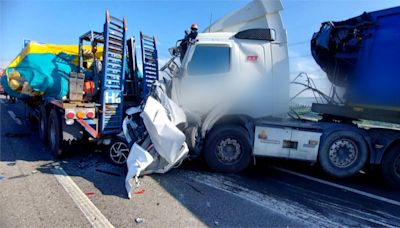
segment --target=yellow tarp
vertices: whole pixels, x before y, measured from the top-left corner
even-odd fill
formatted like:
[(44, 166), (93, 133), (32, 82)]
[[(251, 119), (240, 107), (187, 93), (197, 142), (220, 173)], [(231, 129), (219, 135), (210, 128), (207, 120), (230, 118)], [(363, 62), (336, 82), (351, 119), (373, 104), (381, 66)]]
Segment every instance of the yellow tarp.
[[(15, 67), (24, 59), (26, 55), (31, 54), (55, 54), (64, 53), (66, 54), (78, 56), (79, 54), (79, 46), (77, 45), (67, 45), (45, 44), (41, 44), (34, 42), (30, 42), (13, 61), (9, 64), (7, 68), (10, 68)], [(99, 46), (97, 51), (96, 54), (96, 58), (101, 59), (102, 59), (103, 53), (103, 47)], [(84, 54), (92, 52), (91, 51), (92, 47), (89, 45), (85, 45), (83, 46), (84, 52)], [(74, 65), (78, 65), (78, 60), (73, 61)]]

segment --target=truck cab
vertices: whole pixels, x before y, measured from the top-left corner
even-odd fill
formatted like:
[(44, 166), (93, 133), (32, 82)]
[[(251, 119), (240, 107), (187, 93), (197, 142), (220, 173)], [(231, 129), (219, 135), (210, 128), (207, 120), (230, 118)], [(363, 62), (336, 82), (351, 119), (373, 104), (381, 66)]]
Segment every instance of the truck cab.
[(254, 119), (269, 116), (285, 116), (288, 110), (289, 92), (289, 68), (286, 31), (278, 12), (283, 9), (279, 1), (252, 1), (247, 7), (217, 21), (198, 35), (195, 41), (191, 43), (182, 60), (178, 77), (173, 80), (171, 98), (187, 112), (203, 119), (201, 129), (203, 137), (214, 124), (222, 118), (228, 116), (241, 116)]

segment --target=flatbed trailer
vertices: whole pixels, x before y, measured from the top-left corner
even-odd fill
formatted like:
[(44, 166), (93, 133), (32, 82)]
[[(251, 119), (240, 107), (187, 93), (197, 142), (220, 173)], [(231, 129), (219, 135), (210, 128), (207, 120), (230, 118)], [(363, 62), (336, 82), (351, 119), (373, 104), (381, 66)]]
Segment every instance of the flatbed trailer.
[[(158, 79), (158, 66), (152, 66), (157, 60), (157, 52), (155, 38), (141, 34), (142, 55), (147, 57), (143, 62), (144, 75), (140, 75), (137, 65), (135, 50), (136, 46), (134, 36), (126, 40), (126, 20), (113, 17), (107, 12), (103, 32), (90, 31), (79, 37), (79, 64), (77, 72), (70, 72), (68, 83), (68, 95), (62, 99), (43, 96), (39, 96), (23, 100), (27, 108), (28, 117), (37, 119), (39, 123), (39, 136), (42, 142), (48, 145), (55, 156), (62, 156), (71, 144), (81, 141), (91, 141), (100, 144), (109, 145), (108, 152), (111, 162), (118, 164), (124, 164), (129, 150), (126, 142), (121, 142), (119, 135), (122, 131), (122, 125), (126, 110), (130, 107), (139, 105), (152, 83)], [(83, 49), (85, 42), (89, 42), (92, 48), (93, 63), (89, 73), (91, 77), (87, 78), (88, 67), (85, 65), (84, 56), (89, 54)], [(103, 50), (102, 59), (95, 57), (98, 50)], [(117, 151), (113, 147), (115, 142), (119, 145)], [(89, 83), (90, 89), (85, 89), (85, 83)]]

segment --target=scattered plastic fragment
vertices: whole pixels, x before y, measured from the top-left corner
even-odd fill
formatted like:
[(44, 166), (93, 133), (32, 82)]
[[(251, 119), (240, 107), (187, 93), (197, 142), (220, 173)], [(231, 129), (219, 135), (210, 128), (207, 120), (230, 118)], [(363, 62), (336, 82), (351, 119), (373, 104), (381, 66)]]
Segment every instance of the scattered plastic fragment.
[(86, 192), (85, 194), (88, 196), (93, 196), (94, 194), (94, 192)]
[(219, 222), (218, 221), (214, 221), (214, 223), (217, 227), (219, 224)]
[(37, 170), (34, 170), (30, 173), (35, 174), (37, 173)]
[(210, 208), (211, 206), (210, 202), (206, 202), (207, 207)]
[(15, 166), (16, 164), (16, 162), (10, 162), (6, 165), (11, 166)]
[(135, 222), (138, 224), (144, 223), (144, 219), (139, 217), (135, 219)]
[(139, 189), (134, 192), (134, 194), (144, 194), (145, 190), (146, 189), (141, 188), (143, 189)]

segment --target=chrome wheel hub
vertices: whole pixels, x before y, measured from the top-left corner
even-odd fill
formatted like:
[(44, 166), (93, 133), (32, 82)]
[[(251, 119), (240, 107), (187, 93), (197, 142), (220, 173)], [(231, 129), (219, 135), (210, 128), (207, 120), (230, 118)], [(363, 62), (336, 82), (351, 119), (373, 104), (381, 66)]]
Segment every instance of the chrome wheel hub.
[(329, 149), (329, 158), (332, 163), (336, 166), (340, 168), (345, 168), (350, 166), (357, 160), (358, 154), (358, 149), (355, 142), (349, 139), (341, 139), (334, 142)]
[(217, 157), (221, 162), (226, 163), (232, 163), (236, 162), (240, 158), (242, 154), (241, 147), (240, 143), (235, 139), (229, 138), (225, 138), (227, 139), (222, 140), (217, 147)]

